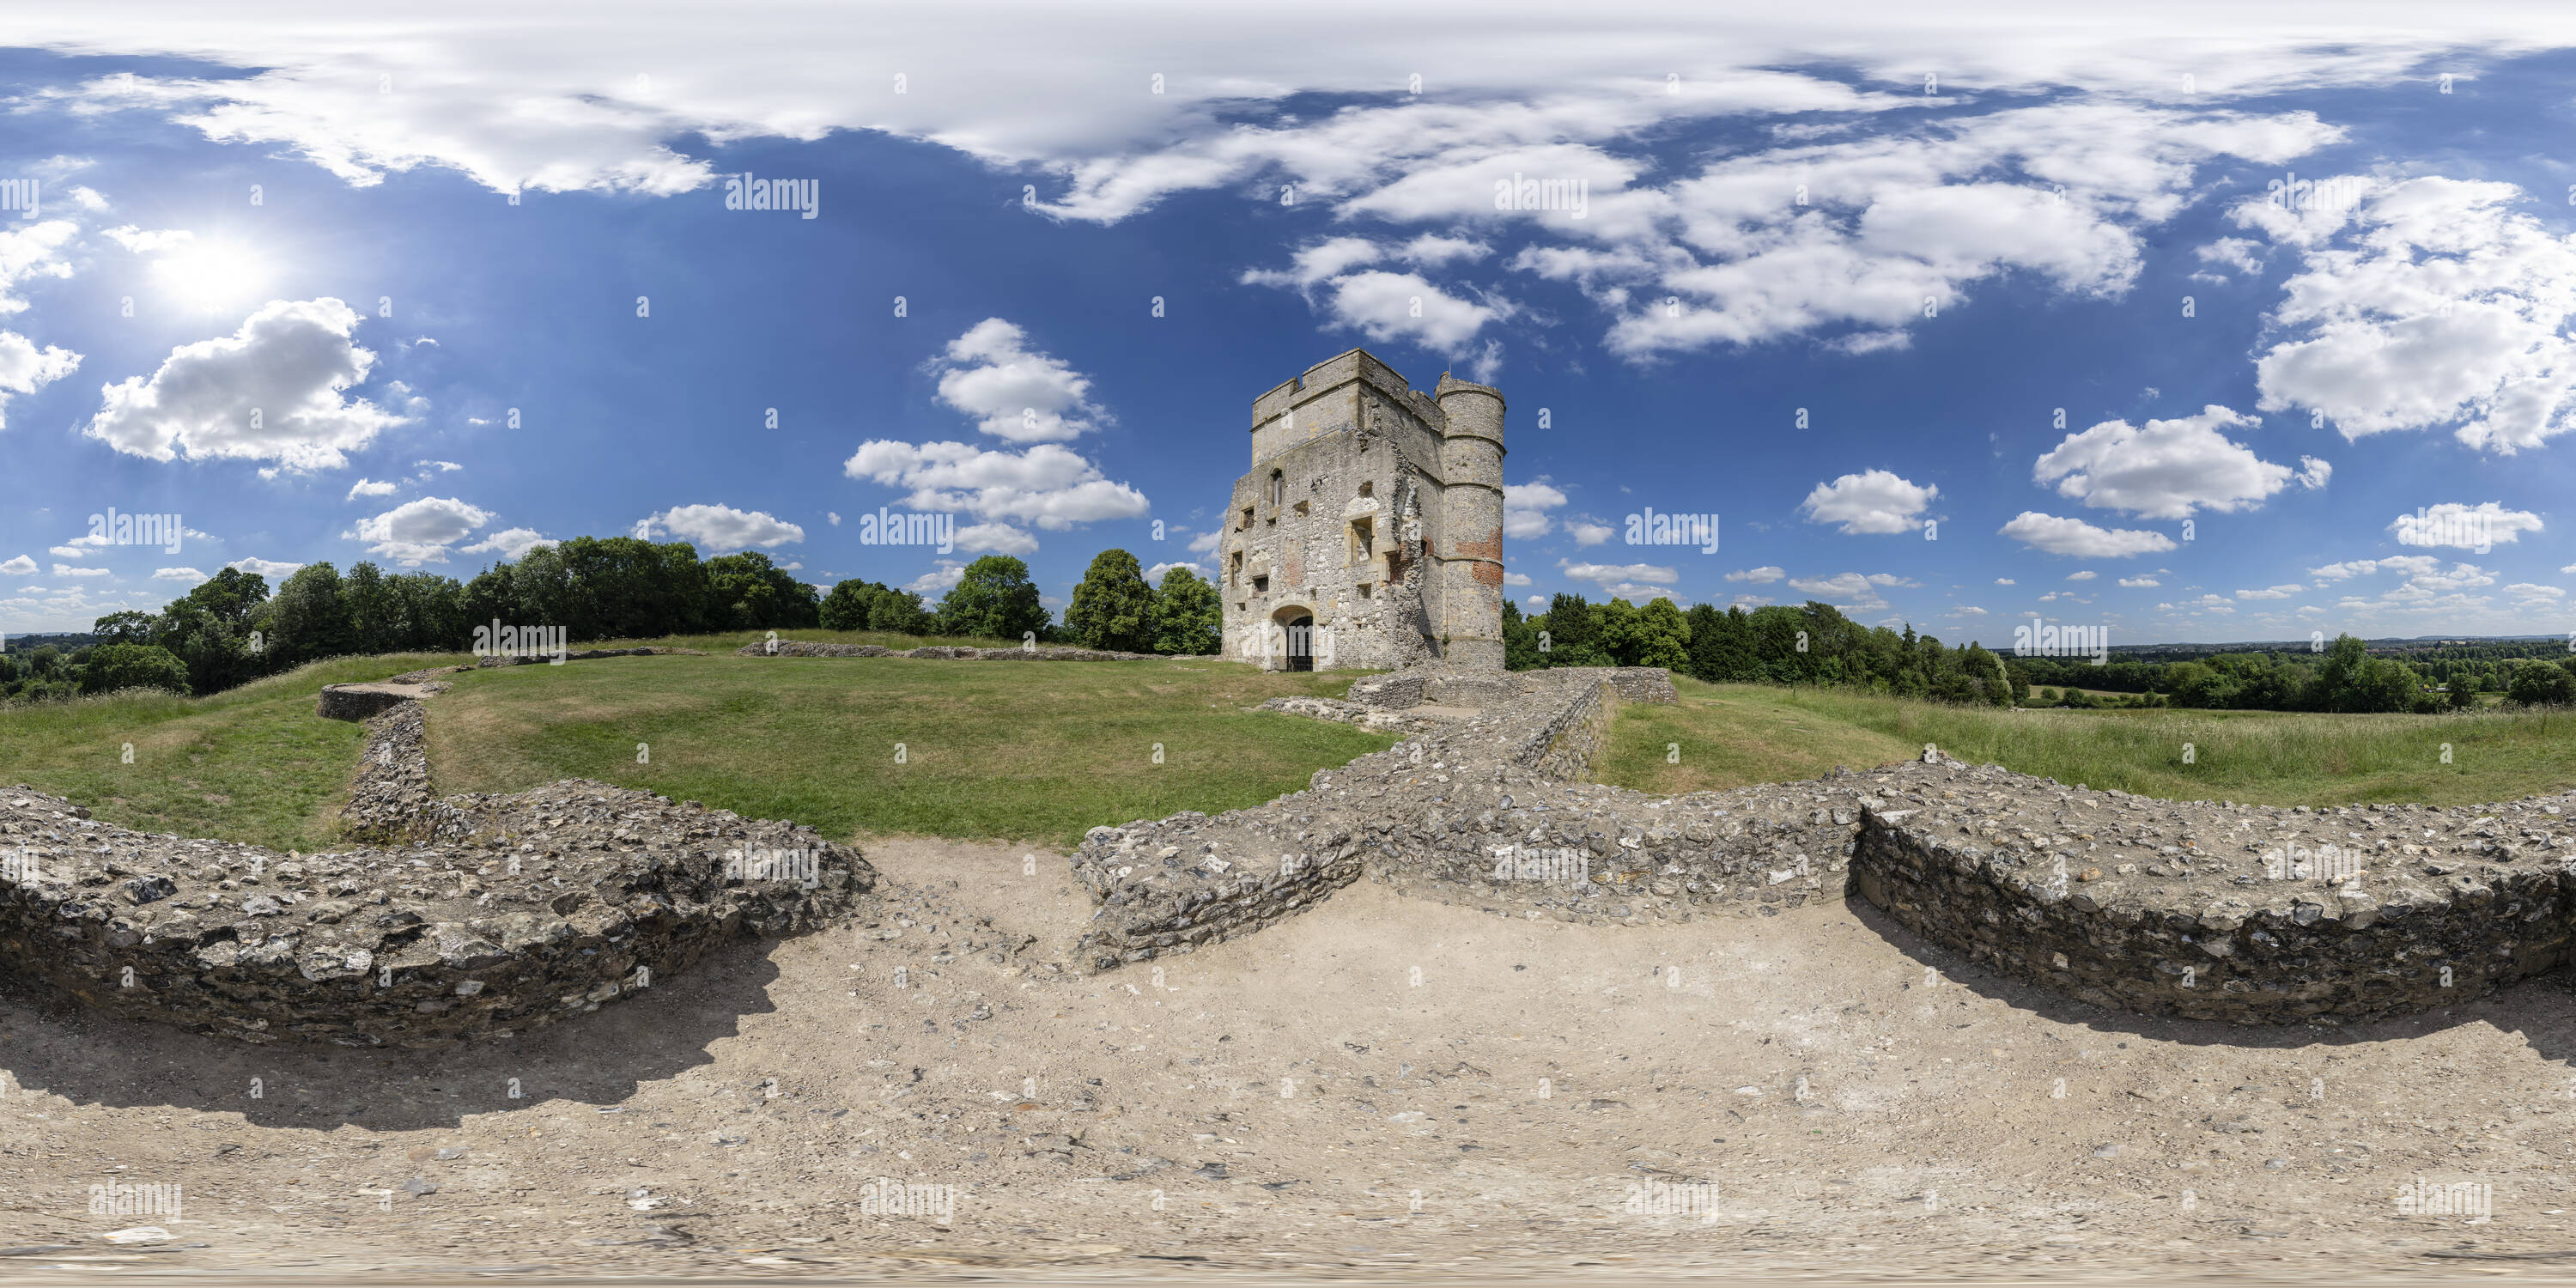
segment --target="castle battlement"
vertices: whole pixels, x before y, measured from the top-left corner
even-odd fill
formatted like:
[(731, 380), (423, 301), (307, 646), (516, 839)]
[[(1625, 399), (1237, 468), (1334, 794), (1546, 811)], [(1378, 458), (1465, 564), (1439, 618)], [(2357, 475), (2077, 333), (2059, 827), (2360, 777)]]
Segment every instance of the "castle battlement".
[(1501, 518), (1504, 399), (1498, 390), (1445, 375), (1429, 394), (1363, 349), (1352, 348), (1255, 397), (1251, 427), (1251, 470), (1235, 484), (1218, 550), (1227, 656), (1279, 669), (1398, 666), (1434, 658), (1477, 669), (1501, 669)]

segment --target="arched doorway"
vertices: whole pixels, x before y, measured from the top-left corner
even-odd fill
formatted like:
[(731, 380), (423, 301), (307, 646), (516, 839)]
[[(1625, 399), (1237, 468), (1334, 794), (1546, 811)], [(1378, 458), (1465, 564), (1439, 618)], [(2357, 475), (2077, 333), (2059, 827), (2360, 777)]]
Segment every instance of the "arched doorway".
[(1277, 632), (1274, 645), (1278, 650), (1279, 666), (1282, 670), (1312, 672), (1315, 668), (1315, 626), (1311, 611), (1300, 606), (1287, 606), (1274, 613), (1272, 621)]

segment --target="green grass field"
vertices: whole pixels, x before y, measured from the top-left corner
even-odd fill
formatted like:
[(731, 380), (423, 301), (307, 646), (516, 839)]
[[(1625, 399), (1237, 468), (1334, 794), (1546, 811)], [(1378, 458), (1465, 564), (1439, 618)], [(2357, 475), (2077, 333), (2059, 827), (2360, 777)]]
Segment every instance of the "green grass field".
[[(1927, 742), (1971, 763), (1997, 763), (2028, 774), (2159, 797), (2284, 805), (2400, 802), (2458, 806), (2563, 791), (2576, 785), (2576, 715), (2565, 711), (2492, 711), (2436, 716), (2244, 712), (2008, 710), (1949, 706), (1837, 690), (1706, 684), (1677, 676), (1678, 704), (1623, 704), (1600, 772), (1601, 781), (1659, 793), (1679, 793), (1817, 776), (1840, 764), (1859, 769), (1919, 754)], [(1678, 743), (1679, 764), (1667, 763), (1668, 750)]]
[(721, 656), (612, 659), (468, 674), (430, 706), (431, 766), (438, 791), (513, 791), (571, 776), (599, 779), (760, 816), (810, 823), (829, 835), (905, 833), (1071, 843), (1089, 828), (1195, 809), (1210, 813), (1258, 804), (1304, 786), (1312, 773), (1395, 741), (1346, 726), (1240, 708), (1285, 695), (1339, 696), (1354, 675), (1264, 673), (1242, 664), (1198, 662), (965, 662), (901, 659), (751, 659)]
[[(363, 736), (359, 725), (316, 717), (317, 692), (326, 683), (379, 679), (413, 669), (473, 661), (465, 655), (400, 655), (316, 663), (201, 700), (139, 691), (72, 701), (0, 706), (0, 785), (23, 784), (85, 804), (102, 820), (136, 830), (235, 840), (283, 849), (313, 849), (331, 840)], [(126, 744), (133, 746), (133, 764), (123, 762)]]

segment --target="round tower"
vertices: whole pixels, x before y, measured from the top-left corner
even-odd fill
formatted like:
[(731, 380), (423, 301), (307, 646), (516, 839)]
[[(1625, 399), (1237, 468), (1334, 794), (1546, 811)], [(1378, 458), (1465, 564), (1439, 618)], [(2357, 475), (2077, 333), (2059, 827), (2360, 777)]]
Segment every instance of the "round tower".
[(1437, 631), (1446, 639), (1441, 654), (1451, 665), (1472, 670), (1503, 670), (1502, 610), (1503, 594), (1503, 474), (1505, 401), (1498, 390), (1443, 374), (1434, 396), (1443, 418), (1441, 518), (1436, 556), (1443, 586)]

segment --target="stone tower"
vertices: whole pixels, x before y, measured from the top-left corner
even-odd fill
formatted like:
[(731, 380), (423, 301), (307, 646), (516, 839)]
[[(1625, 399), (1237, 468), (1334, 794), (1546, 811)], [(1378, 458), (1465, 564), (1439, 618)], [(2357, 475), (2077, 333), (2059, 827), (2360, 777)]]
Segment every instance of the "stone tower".
[(1217, 551), (1226, 656), (1275, 669), (1392, 668), (1435, 659), (1452, 668), (1501, 670), (1503, 397), (1494, 389), (1445, 376), (1428, 396), (1365, 351), (1354, 348), (1257, 397), (1252, 411), (1252, 469), (1235, 484)]

